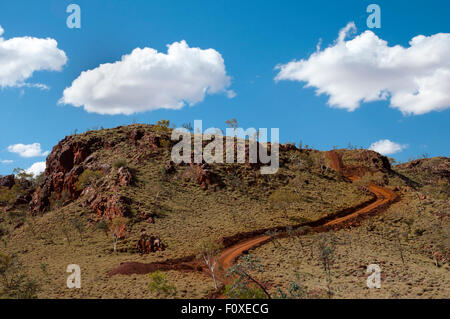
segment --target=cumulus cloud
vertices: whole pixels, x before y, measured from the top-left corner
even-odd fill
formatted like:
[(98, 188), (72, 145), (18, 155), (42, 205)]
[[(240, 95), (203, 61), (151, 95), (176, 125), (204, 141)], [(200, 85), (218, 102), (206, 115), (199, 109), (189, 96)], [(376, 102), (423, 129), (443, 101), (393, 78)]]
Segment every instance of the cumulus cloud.
[(318, 95), (326, 93), (329, 97), (328, 104), (333, 107), (341, 108), (352, 111), (358, 108), (361, 102), (367, 102), (383, 100), (390, 100), (391, 107), (397, 108), (404, 114), (413, 114), (418, 115), (433, 111), (443, 110), (450, 107), (450, 33), (440, 33), (429, 36), (417, 35), (409, 43), (409, 48), (398, 45), (390, 46), (371, 31), (366, 31), (352, 39), (346, 40), (351, 32), (357, 31), (354, 23), (350, 23), (341, 30), (337, 40), (330, 46), (322, 50), (318, 47), (317, 51), (308, 58), (276, 66), (278, 72), (275, 81), (286, 80), (306, 82), (306, 87), (314, 87)]
[(33, 164), (27, 169), (24, 171), (28, 174), (32, 174), (35, 177), (39, 175), (45, 171), (46, 166), (46, 162), (37, 162)]
[(369, 148), (369, 149), (384, 155), (389, 155), (397, 153), (408, 147), (408, 145), (404, 145), (393, 142), (387, 139), (383, 139), (385, 140), (380, 140), (371, 144)]
[(15, 153), (22, 157), (28, 158), (32, 157), (47, 156), (49, 153), (49, 151), (42, 152), (40, 143), (35, 143), (26, 145), (22, 144), (16, 144), (8, 146), (8, 151), (12, 153)]
[(220, 53), (213, 49), (190, 48), (185, 41), (169, 44), (167, 54), (159, 52), (151, 48), (136, 48), (129, 55), (124, 55), (120, 61), (100, 65), (94, 69), (82, 72), (72, 85), (64, 90), (63, 96), (60, 100), (60, 104), (70, 104), (76, 107), (84, 106), (85, 111), (103, 114), (130, 114), (159, 109), (181, 109), (186, 104), (193, 105), (203, 100), (206, 94), (224, 93), (231, 99), (235, 94), (232, 90), (227, 90), (230, 85), (230, 78), (226, 73), (224, 61)]
[(35, 71), (47, 70), (50, 71), (60, 71), (67, 61), (65, 52), (57, 48), (57, 41), (50, 38), (43, 39), (26, 36), (13, 38), (6, 40), (2, 37), (4, 30), (0, 25), (0, 88), (9, 87), (17, 87), (26, 86), (30, 87), (47, 88), (42, 84), (31, 84), (24, 82), (31, 77)]

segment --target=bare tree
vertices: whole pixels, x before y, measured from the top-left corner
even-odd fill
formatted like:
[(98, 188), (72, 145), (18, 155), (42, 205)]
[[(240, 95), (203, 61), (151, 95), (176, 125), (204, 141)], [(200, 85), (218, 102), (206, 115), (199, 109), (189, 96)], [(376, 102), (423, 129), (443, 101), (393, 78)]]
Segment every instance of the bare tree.
[(230, 119), (232, 120), (228, 120), (224, 122), (231, 128), (236, 129), (237, 127), (237, 120), (234, 118)]
[(208, 268), (211, 274), (214, 284), (216, 290), (218, 287), (217, 282), (215, 274), (215, 268), (218, 260), (219, 254), (223, 247), (223, 245), (214, 240), (210, 239), (204, 239), (197, 244), (197, 250), (200, 256), (204, 261)]

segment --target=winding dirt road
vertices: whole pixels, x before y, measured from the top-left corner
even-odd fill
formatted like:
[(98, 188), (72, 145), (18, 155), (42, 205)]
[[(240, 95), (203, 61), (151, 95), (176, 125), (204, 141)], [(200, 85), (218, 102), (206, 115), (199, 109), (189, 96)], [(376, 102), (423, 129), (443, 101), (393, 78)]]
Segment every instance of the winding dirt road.
[[(335, 226), (340, 225), (364, 215), (372, 213), (380, 208), (385, 207), (397, 199), (396, 193), (389, 189), (370, 183), (368, 186), (369, 190), (377, 197), (376, 201), (365, 206), (345, 216), (331, 220), (315, 227), (317, 231), (325, 231), (332, 228)], [(244, 252), (260, 246), (270, 241), (272, 236), (265, 235), (243, 241), (225, 249), (218, 258), (218, 266), (222, 273), (226, 273), (226, 272)], [(343, 165), (341, 159), (334, 150), (326, 153), (330, 160), (331, 167), (339, 172), (343, 172)], [(355, 176), (347, 176), (347, 178), (353, 181), (359, 178)]]
[[(309, 223), (310, 225), (305, 224), (294, 226), (294, 229), (304, 226), (312, 226), (310, 232), (325, 232), (329, 230), (344, 227), (361, 218), (379, 211), (386, 208), (398, 198), (397, 194), (392, 190), (370, 183), (367, 188), (375, 195), (376, 199), (368, 202), (357, 207), (346, 209), (334, 218), (331, 215), (314, 222)], [(193, 256), (188, 256), (183, 258), (146, 264), (137, 262), (127, 262), (123, 263), (115, 269), (111, 270), (107, 275), (112, 276), (119, 274), (127, 275), (134, 274), (143, 274), (152, 272), (156, 270), (171, 270), (169, 269), (184, 271), (206, 271), (205, 267)], [(226, 273), (243, 253), (256, 248), (272, 240), (272, 236), (260, 234), (255, 234), (250, 238), (240, 240), (236, 239), (238, 242), (224, 249), (218, 258), (217, 267), (218, 271), (217, 276), (223, 283), (227, 282)], [(336, 151), (330, 151), (326, 153), (330, 161), (330, 166), (337, 171), (344, 174), (344, 167), (341, 159)], [(359, 178), (356, 176), (347, 176), (345, 177), (353, 181)], [(285, 231), (277, 232), (277, 236), (287, 235)], [(216, 297), (224, 297), (217, 294)]]
[(218, 266), (224, 271), (228, 270), (234, 263), (237, 257), (243, 254), (242, 253), (246, 251), (257, 247), (271, 239), (271, 236), (267, 235), (262, 236), (244, 241), (228, 248), (223, 251), (220, 256), (218, 260)]
[[(394, 192), (389, 189), (378, 186), (374, 184), (370, 184), (368, 189), (378, 197), (376, 201), (346, 216), (334, 219), (323, 224), (317, 227), (317, 229), (324, 229), (341, 224), (359, 217), (363, 215), (371, 213), (377, 209), (386, 205), (395, 200), (397, 196)], [(260, 246), (270, 241), (272, 236), (265, 235), (243, 241), (225, 249), (221, 254), (218, 260), (218, 265), (222, 272), (226, 273), (227, 270), (233, 265), (237, 258), (247, 251)]]

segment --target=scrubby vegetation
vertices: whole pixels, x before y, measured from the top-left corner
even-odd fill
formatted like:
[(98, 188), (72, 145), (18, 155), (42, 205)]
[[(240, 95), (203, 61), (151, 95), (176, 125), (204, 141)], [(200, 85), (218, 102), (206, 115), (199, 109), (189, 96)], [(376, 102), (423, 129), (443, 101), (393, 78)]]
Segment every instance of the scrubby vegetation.
[[(134, 125), (88, 132), (69, 137), (63, 142), (69, 145), (89, 145), (89, 154), (68, 167), (63, 175), (44, 176), (48, 180), (74, 181), (59, 188), (51, 186), (40, 190), (40, 194), (48, 192), (49, 205), (39, 213), (29, 211), (29, 198), (42, 183), (25, 176), (17, 177), (15, 186), (0, 188), (0, 243), (3, 254), (24, 263), (16, 273), (24, 275), (17, 287), (3, 292), (6, 297), (33, 296), (58, 298), (103, 297), (117, 298), (168, 297), (206, 297), (226, 282), (223, 292), (228, 297), (249, 298), (427, 297), (448, 296), (448, 216), (448, 185), (439, 162), (431, 161), (429, 169), (415, 171), (401, 165), (390, 169), (389, 161), (374, 152), (362, 150), (335, 150), (341, 157), (347, 171), (342, 172), (334, 168), (327, 153), (313, 150), (307, 145), (282, 145), (280, 155), (280, 169), (275, 175), (261, 175), (258, 165), (249, 164), (177, 165), (171, 162), (170, 122), (162, 120), (156, 125)], [(359, 227), (335, 230), (333, 236), (313, 233), (308, 226), (296, 227), (371, 201), (374, 196), (368, 188), (371, 183), (393, 189), (400, 195), (400, 199), (387, 210), (361, 222)], [(229, 272), (229, 281), (224, 282), (215, 263), (225, 244), (252, 233), (272, 236), (272, 240), (239, 259)], [(160, 262), (194, 256), (199, 257), (193, 271), (175, 271), (155, 272), (151, 275), (107, 276), (107, 272), (127, 261), (145, 263)], [(378, 262), (386, 275), (382, 290), (368, 290), (364, 285), (365, 266)], [(162, 239), (166, 248), (140, 256), (135, 245), (143, 233)], [(71, 263), (78, 263), (82, 269), (83, 290), (71, 290), (64, 285), (67, 275), (63, 270)], [(230, 120), (229, 126), (237, 126), (237, 121)], [(20, 197), (27, 197), (24, 202), (16, 201)], [(83, 173), (77, 175), (69, 175), (78, 170)], [(349, 176), (358, 177), (353, 183)]]
[(78, 190), (82, 190), (88, 186), (95, 184), (96, 182), (104, 176), (104, 174), (101, 170), (96, 170), (86, 169), (79, 177), (76, 185), (78, 189)]

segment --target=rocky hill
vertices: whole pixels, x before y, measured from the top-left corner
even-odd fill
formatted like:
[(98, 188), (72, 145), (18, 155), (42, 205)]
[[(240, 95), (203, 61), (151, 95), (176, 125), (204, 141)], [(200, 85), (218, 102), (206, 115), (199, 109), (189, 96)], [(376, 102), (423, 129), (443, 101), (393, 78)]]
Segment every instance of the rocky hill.
[(444, 157), (435, 157), (433, 158), (429, 158), (419, 159), (397, 165), (393, 168), (399, 173), (409, 178), (417, 184), (423, 192), (432, 194), (438, 197), (443, 198), (450, 199), (450, 158)]
[[(242, 164), (173, 163), (171, 159), (171, 152), (174, 142), (170, 138), (172, 130), (164, 125), (146, 125), (136, 124), (69, 136), (58, 143), (48, 157), (44, 174), (36, 181), (30, 182), (11, 176), (0, 179), (0, 204), (5, 212), (0, 215), (0, 237), (7, 242), (7, 253), (25, 260), (32, 274), (42, 276), (42, 271), (36, 265), (47, 264), (53, 277), (44, 288), (45, 293), (55, 297), (81, 297), (80, 293), (62, 288), (54, 289), (66, 276), (61, 270), (74, 261), (81, 264), (90, 290), (82, 296), (120, 296), (125, 286), (134, 291), (131, 297), (147, 296), (148, 291), (145, 279), (116, 277), (109, 279), (98, 279), (125, 261), (135, 261), (165, 265), (166, 260), (185, 260), (197, 254), (197, 243), (207, 238), (230, 245), (234, 242), (256, 234), (262, 234), (314, 222), (332, 216), (341, 216), (347, 212), (374, 202), (376, 198), (367, 185), (374, 184), (396, 190), (407, 198), (424, 179), (419, 179), (406, 165), (392, 168), (387, 158), (373, 151), (338, 149), (326, 152), (296, 147), (290, 144), (280, 145), (280, 168), (276, 174), (262, 176), (259, 164), (246, 162)], [(175, 273), (178, 284), (191, 287), (182, 296), (201, 297), (212, 291), (203, 274), (192, 273), (184, 274)], [(448, 165), (439, 163), (423, 170), (423, 174), (444, 178), (448, 172)], [(116, 220), (124, 220), (123, 233), (116, 239), (113, 226)], [(134, 279), (139, 281), (143, 290), (136, 291)], [(246, 141), (246, 155), (250, 151)]]

